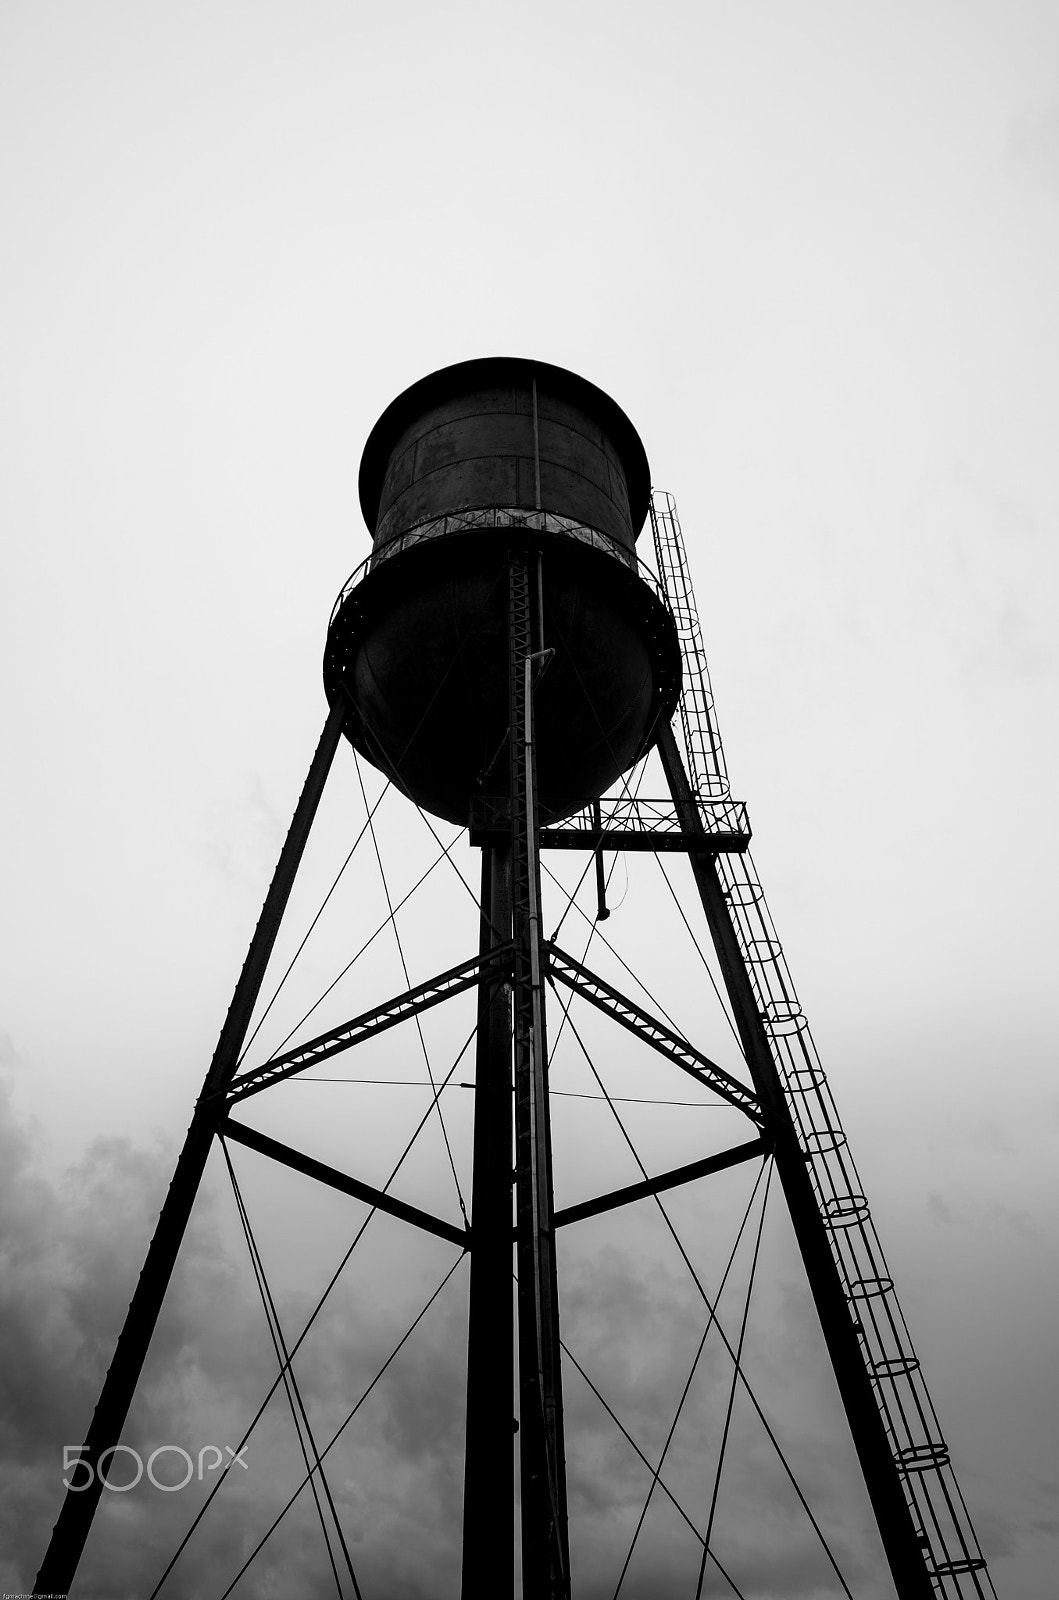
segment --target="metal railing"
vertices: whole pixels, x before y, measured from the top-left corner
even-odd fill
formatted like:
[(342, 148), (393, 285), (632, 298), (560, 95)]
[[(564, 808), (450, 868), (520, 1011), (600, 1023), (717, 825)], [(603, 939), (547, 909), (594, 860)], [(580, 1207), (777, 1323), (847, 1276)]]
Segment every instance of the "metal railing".
[(485, 530), (523, 530), (563, 537), (597, 550), (619, 562), (643, 581), (657, 598), (669, 607), (663, 587), (655, 573), (633, 551), (609, 534), (571, 518), (547, 511), (505, 506), (489, 506), (462, 510), (427, 519), (411, 527), (395, 539), (375, 548), (357, 567), (343, 585), (332, 609), (330, 621), (334, 619), (350, 592), (387, 561), (425, 543)]
[[(622, 849), (617, 837), (630, 832), (644, 839), (684, 841), (685, 835), (679, 812), (671, 797), (655, 799), (625, 794), (587, 801), (573, 813), (565, 812), (558, 821), (542, 811), (542, 843), (551, 843), (550, 832), (561, 830), (564, 844), (578, 843), (569, 836), (582, 835), (587, 848), (593, 848), (601, 835), (617, 836), (602, 846), (607, 849)], [(735, 847), (744, 849), (751, 833), (746, 807), (741, 802), (708, 800), (700, 796), (694, 798), (705, 835), (738, 841)], [(472, 832), (497, 833), (510, 827), (511, 808), (509, 799), (502, 795), (475, 795), (472, 803), (470, 824)]]
[[(670, 797), (661, 800), (632, 796), (619, 796), (600, 800), (598, 821), (592, 803), (563, 820), (563, 829), (589, 833), (626, 828), (655, 835), (679, 835), (683, 832), (677, 809)], [(750, 836), (750, 827), (746, 807), (743, 803), (729, 799), (717, 800), (701, 795), (694, 797), (705, 834), (726, 833)]]

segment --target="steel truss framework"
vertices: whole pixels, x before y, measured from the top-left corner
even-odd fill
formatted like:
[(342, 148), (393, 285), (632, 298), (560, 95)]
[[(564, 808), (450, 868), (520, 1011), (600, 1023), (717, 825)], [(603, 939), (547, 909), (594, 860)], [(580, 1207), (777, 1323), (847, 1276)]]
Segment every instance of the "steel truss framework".
[[(513, 546), (509, 567), (509, 764), (507, 793), (481, 804), (472, 820), (471, 840), (482, 850), (480, 949), (463, 962), (260, 1066), (238, 1071), (239, 1058), (302, 853), (342, 734), (347, 708), (337, 703), (327, 719), (266, 900), (81, 1454), (92, 1466), (120, 1437), (214, 1136), (223, 1135), (469, 1252), (471, 1261), (463, 1570), (463, 1600), (501, 1594), (497, 1576), (513, 1553), (511, 1255), (514, 1242), (517, 1264), (524, 1593), (571, 1600), (555, 1230), (765, 1154), (773, 1154), (899, 1600), (994, 1594), (963, 1506), (826, 1085), (747, 851), (750, 835), (745, 809), (730, 799), (675, 509), (669, 497), (656, 498), (652, 512), (661, 581), (681, 633), (686, 675), (680, 718), (684, 752), (669, 726), (657, 735), (669, 800), (604, 802), (555, 827), (536, 816), (532, 687), (546, 664), (533, 545)], [(239, 1102), (471, 989), (478, 990), (472, 1224), (461, 1229), (251, 1129), (231, 1114)], [(688, 855), (753, 1086), (734, 1080), (690, 1042), (540, 935), (540, 851), (552, 849), (679, 851)], [(757, 1135), (741, 1145), (557, 1212), (553, 1210), (545, 997), (549, 983), (576, 993), (752, 1121)], [(90, 1488), (67, 1494), (33, 1592), (66, 1593), (73, 1581), (103, 1484), (95, 1473)], [(511, 1222), (512, 1164), (515, 1176), (515, 1223)]]

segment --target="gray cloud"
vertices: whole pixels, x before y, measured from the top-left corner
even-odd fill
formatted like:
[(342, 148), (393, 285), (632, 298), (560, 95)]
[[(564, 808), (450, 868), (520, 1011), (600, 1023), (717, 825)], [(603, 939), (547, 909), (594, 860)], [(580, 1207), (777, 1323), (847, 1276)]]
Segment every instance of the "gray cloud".
[[(30, 1585), (61, 1500), (62, 1446), (82, 1438), (171, 1168), (172, 1152), (106, 1139), (56, 1186), (35, 1171), (32, 1140), (5, 1107), (0, 1129), (0, 1184), (5, 1266), (0, 1285), (7, 1354), (0, 1381), (0, 1583), (16, 1592)], [(329, 1474), (364, 1594), (414, 1600), (458, 1593), (462, 1504), (462, 1446), (466, 1320), (465, 1271), (461, 1269), (329, 1458)], [(274, 1359), (225, 1196), (207, 1185), (190, 1229), (124, 1438), (145, 1457), (162, 1443), (236, 1445), (274, 1373)], [(650, 1230), (629, 1225), (618, 1242), (572, 1246), (562, 1256), (563, 1327), (570, 1348), (650, 1457), (660, 1450), (704, 1324), (704, 1308), (678, 1261)], [(863, 1600), (886, 1593), (877, 1542), (851, 1456), (805, 1286), (784, 1267), (783, 1246), (768, 1233), (745, 1359), (756, 1390), (849, 1581)], [(716, 1550), (746, 1593), (757, 1597), (837, 1594), (837, 1583), (758, 1419), (739, 1396), (719, 1502)], [(576, 1371), (565, 1366), (572, 1546), (579, 1590), (587, 1600), (612, 1594), (650, 1476)], [(324, 1444), (381, 1364), (445, 1268), (439, 1259), (399, 1290), (387, 1277), (344, 1292), (307, 1341), (297, 1367), (320, 1444)], [(162, 1593), (189, 1600), (233, 1576), (303, 1475), (284, 1402), (276, 1398), (250, 1442), (248, 1475), (233, 1474)], [(196, 1485), (173, 1495), (146, 1486), (104, 1497), (75, 1591), (86, 1600), (131, 1600), (150, 1592), (204, 1496)], [(710, 1343), (667, 1458), (665, 1479), (700, 1527), (705, 1522), (729, 1377), (728, 1360)], [(621, 1593), (656, 1600), (686, 1594), (700, 1559), (696, 1539), (657, 1491)], [(316, 1596), (334, 1592), (311, 1500), (303, 1495), (254, 1568), (247, 1592)], [(1041, 1504), (1028, 1507), (1025, 1530), (999, 1508), (978, 1516), (980, 1535), (994, 1557), (1046, 1536)], [(304, 1287), (278, 1294), (288, 1339), (302, 1327), (314, 1301)], [(730, 1332), (737, 1326), (739, 1290), (722, 1314)], [(724, 1594), (727, 1586), (711, 1568), (704, 1593)]]
[(1028, 1240), (1040, 1240), (1041, 1229), (1026, 1210), (1013, 1208), (997, 1200), (987, 1199), (968, 1204), (953, 1204), (937, 1192), (932, 1192), (928, 1200), (927, 1209), (931, 1219), (945, 1227), (956, 1227), (976, 1231), (986, 1228), (1013, 1232)]
[[(29, 1588), (62, 1498), (62, 1447), (82, 1438), (167, 1180), (172, 1153), (138, 1151), (123, 1140), (99, 1141), (58, 1190), (34, 1174), (28, 1135), (4, 1115), (0, 1169), (5, 1268), (0, 1284), (6, 1359), (0, 1370), (0, 1586), (16, 1591)], [(162, 1443), (178, 1443), (194, 1456), (207, 1443), (235, 1445), (276, 1370), (264, 1323), (246, 1274), (223, 1243), (216, 1199), (206, 1190), (191, 1224), (123, 1439), (144, 1458)], [(429, 1530), (452, 1524), (462, 1490), (439, 1465), (454, 1452), (450, 1435), (462, 1422), (461, 1388), (452, 1370), (461, 1341), (441, 1318), (443, 1336), (436, 1359), (427, 1344), (402, 1371), (402, 1382), (358, 1421), (356, 1469), (336, 1451), (333, 1468), (349, 1505), (355, 1561), (378, 1574), (388, 1548), (393, 1554), (385, 1592), (412, 1597), (429, 1594), (439, 1552)], [(284, 1401), (275, 1399), (248, 1447), (249, 1476), (234, 1472), (163, 1592), (179, 1597), (197, 1594), (236, 1570), (302, 1475)], [(104, 1494), (75, 1591), (87, 1600), (119, 1600), (149, 1593), (203, 1497), (196, 1487), (168, 1495), (143, 1482), (126, 1494)], [(384, 1306), (346, 1307), (341, 1322), (308, 1347), (299, 1368), (321, 1446), (394, 1343), (394, 1325)], [(334, 1591), (307, 1493), (255, 1568), (258, 1592), (314, 1594)], [(301, 1327), (307, 1307), (288, 1298), (280, 1310), (289, 1331)], [(157, 1477), (185, 1471), (179, 1457), (157, 1465)], [(112, 1476), (124, 1482), (125, 1460), (118, 1460)]]

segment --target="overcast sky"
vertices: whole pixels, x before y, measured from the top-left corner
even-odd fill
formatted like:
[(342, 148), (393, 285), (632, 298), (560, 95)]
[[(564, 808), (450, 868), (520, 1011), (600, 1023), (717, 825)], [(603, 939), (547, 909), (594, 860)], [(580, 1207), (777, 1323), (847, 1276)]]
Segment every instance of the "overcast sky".
[[(436, 366), (484, 354), (521, 353), (574, 369), (615, 396), (642, 434), (656, 483), (678, 497), (735, 790), (750, 806), (757, 864), (861, 1170), (932, 1395), (1001, 1597), (1040, 1600), (1053, 1580), (1057, 1544), (1055, 1060), (1055, 538), (1059, 509), (1059, 13), (1043, 0), (502, 5), (7, 0), (0, 10), (0, 494), (2, 498), (3, 866), (4, 1314), (0, 1586), (28, 1587), (59, 1505), (62, 1444), (81, 1439), (325, 711), (319, 665), (332, 597), (368, 548), (355, 487), (366, 432), (395, 393)], [(339, 1472), (367, 1595), (457, 1594), (464, 1266), (459, 1267)], [(215, 1168), (172, 1292), (130, 1438), (223, 1446), (262, 1393), (271, 1360), (222, 1168)], [(659, 1446), (702, 1320), (664, 1235), (647, 1215), (570, 1244), (561, 1289), (570, 1327), (649, 1445)], [(775, 1194), (754, 1336), (763, 1398), (771, 1396), (860, 1596), (887, 1594)], [(452, 1251), (380, 1222), (311, 1369), (321, 1416), (366, 1380), (451, 1263)], [(569, 1377), (575, 1569), (590, 1600), (611, 1593), (645, 1487), (642, 1468)], [(749, 1420), (735, 1459), (729, 1546), (750, 1595), (834, 1592)], [(341, 1255), (355, 1211), (244, 1154), (240, 1165), (293, 1327)], [(419, 1090), (292, 1086), (261, 1121), (376, 1182), (397, 1156)], [(733, 1050), (661, 887), (636, 867), (616, 869), (610, 937), (720, 1060)], [(186, 1496), (110, 1496), (80, 1592), (109, 1599), (146, 1592), (189, 1517)], [(385, 913), (373, 857), (358, 858), (273, 1022), (276, 1042)], [(204, 1569), (227, 1573), (286, 1471), (279, 1411), (230, 1512), (165, 1593), (200, 1593)], [(474, 948), (474, 908), (444, 865), (408, 910), (408, 964), (421, 976)], [(294, 908), (303, 928), (364, 817), (357, 775), (345, 750)], [(559, 1203), (610, 1175), (601, 1132), (605, 1107), (569, 1100), (555, 1128)], [(746, 1168), (679, 1202), (715, 1282), (754, 1178)], [(658, 1509), (624, 1593), (692, 1593), (694, 1542)], [(704, 1112), (650, 1123), (639, 1134), (658, 1166), (742, 1132)], [(335, 1593), (308, 1516), (273, 1561), (274, 1592)], [(399, 888), (431, 860), (431, 836), (392, 794), (378, 813)], [(390, 946), (333, 995), (329, 1021), (404, 983)], [(449, 1216), (458, 1206), (437, 1138), (403, 1191)], [(422, 1077), (417, 1043), (401, 1037), (356, 1069)], [(468, 1014), (456, 1008), (428, 1037), (446, 1067)], [(450, 1091), (457, 1165), (468, 1152), (470, 1094)], [(591, 1088), (569, 1036), (556, 1066), (574, 1091)], [(612, 1067), (630, 1092), (658, 1067), (621, 1054)], [(675, 1471), (703, 1503), (691, 1441)]]

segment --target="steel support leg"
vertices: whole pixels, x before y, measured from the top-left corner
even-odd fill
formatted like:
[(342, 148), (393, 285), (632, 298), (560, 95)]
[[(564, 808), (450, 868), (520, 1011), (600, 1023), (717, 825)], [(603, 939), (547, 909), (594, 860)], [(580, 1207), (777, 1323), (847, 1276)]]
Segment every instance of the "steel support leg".
[[(790, 1111), (761, 1019), (713, 857), (706, 848), (689, 857), (756, 1093), (776, 1118), (776, 1165), (851, 1432), (898, 1596), (903, 1600), (934, 1600), (934, 1589), (875, 1396), (826, 1229), (815, 1198)], [(704, 835), (675, 737), (667, 723), (659, 735), (658, 745), (669, 788), (686, 835)]]
[[(514, 1575), (514, 1368), (512, 1254), (512, 1102), (511, 985), (482, 982), (479, 993), (474, 1116), (466, 1436), (462, 1600), (492, 1600), (512, 1592)], [(482, 854), (481, 954), (511, 938), (511, 866), (509, 849), (484, 847)]]
[(224, 1088), (232, 1078), (313, 819), (342, 732), (343, 708), (339, 702), (329, 715), (315, 753), (264, 905), (153, 1237), (82, 1449), (82, 1457), (94, 1470), (90, 1487), (68, 1490), (33, 1589), (35, 1594), (65, 1594), (71, 1588), (103, 1487), (94, 1469), (102, 1453), (119, 1442), (219, 1120), (225, 1113), (224, 1098), (208, 1098)]

